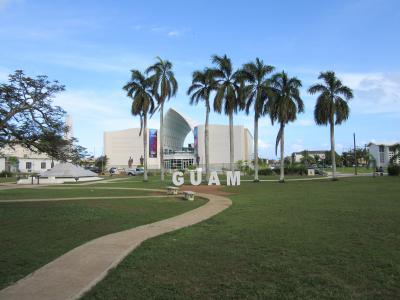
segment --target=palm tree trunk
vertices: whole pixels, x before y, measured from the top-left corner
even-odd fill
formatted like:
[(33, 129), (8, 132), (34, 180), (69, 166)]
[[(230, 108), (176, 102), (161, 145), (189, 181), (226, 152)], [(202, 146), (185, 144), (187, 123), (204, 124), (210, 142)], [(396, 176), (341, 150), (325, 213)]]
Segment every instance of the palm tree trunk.
[(331, 148), (331, 152), (332, 170), (332, 180), (336, 180), (336, 154), (335, 149), (334, 130), (334, 123), (333, 118), (331, 118), (330, 125), (330, 132)]
[(160, 167), (161, 177), (161, 181), (164, 181), (164, 144), (163, 125), (163, 111), (164, 103), (161, 103), (160, 112)]
[(234, 169), (234, 135), (233, 118), (233, 112), (230, 112), (229, 115), (229, 120), (230, 146), (230, 169), (233, 173)]
[(259, 181), (258, 172), (259, 167), (258, 164), (258, 118), (259, 117), (255, 116), (254, 121), (254, 181), (257, 182)]
[(210, 173), (209, 158), (209, 114), (210, 110), (207, 106), (206, 114), (205, 129), (205, 157), (206, 173), (206, 177), (207, 181), (208, 181)]
[(148, 181), (147, 166), (147, 161), (148, 153), (147, 147), (148, 143), (148, 139), (147, 122), (147, 113), (145, 113), (143, 117), (143, 137), (144, 153), (143, 158), (144, 156), (144, 181)]
[(282, 129), (282, 133), (280, 143), (280, 180), (278, 181), (283, 182), (284, 182), (284, 126), (285, 125), (281, 124)]

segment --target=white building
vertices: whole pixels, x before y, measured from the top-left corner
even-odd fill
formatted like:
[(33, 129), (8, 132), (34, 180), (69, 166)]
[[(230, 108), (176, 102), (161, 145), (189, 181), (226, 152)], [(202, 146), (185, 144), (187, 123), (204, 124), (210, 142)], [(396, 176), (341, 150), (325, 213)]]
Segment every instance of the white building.
[[(166, 169), (184, 169), (191, 165), (195, 165), (204, 166), (205, 162), (204, 129), (205, 125), (197, 125), (192, 121), (173, 109), (169, 109), (164, 117), (164, 165)], [(133, 166), (141, 165), (141, 157), (143, 157), (143, 136), (139, 136), (140, 129), (127, 129), (118, 131), (108, 132), (104, 132), (104, 149), (105, 155), (109, 158), (108, 167), (112, 167), (127, 168), (129, 158), (133, 158)], [(209, 130), (210, 168), (217, 170), (229, 167), (229, 125), (210, 125)], [(248, 129), (241, 126), (234, 126), (234, 145), (235, 149), (234, 158), (235, 162), (240, 160), (247, 161), (251, 161), (253, 157), (253, 138)], [(159, 144), (159, 133), (157, 129), (148, 129), (149, 133), (148, 150), (147, 156), (149, 169), (160, 169)], [(185, 146), (184, 143), (186, 138), (189, 134), (193, 134), (194, 143)]]
[(308, 153), (309, 156), (313, 158), (316, 156), (318, 156), (320, 160), (324, 160), (327, 150), (312, 150), (308, 151), (308, 150), (302, 150), (304, 151), (297, 152), (293, 152), (292, 155), (292, 162), (296, 163), (300, 163), (303, 157), (304, 157), (305, 151), (309, 152)]
[[(395, 146), (399, 144), (400, 144), (400, 143), (388, 144), (376, 142), (372, 142), (367, 145), (368, 146), (369, 152), (374, 158), (376, 162), (377, 167), (387, 167), (392, 157), (396, 154), (398, 154), (398, 149), (396, 152)], [(400, 164), (400, 160), (398, 157), (395, 163)]]
[[(7, 147), (0, 149), (0, 172), (6, 170), (6, 171), (28, 173), (38, 173), (43, 172), (51, 168), (52, 160), (46, 154), (40, 153), (36, 153), (16, 144), (15, 148)], [(16, 164), (12, 163), (16, 158)], [(54, 161), (54, 164), (58, 164), (58, 161)]]

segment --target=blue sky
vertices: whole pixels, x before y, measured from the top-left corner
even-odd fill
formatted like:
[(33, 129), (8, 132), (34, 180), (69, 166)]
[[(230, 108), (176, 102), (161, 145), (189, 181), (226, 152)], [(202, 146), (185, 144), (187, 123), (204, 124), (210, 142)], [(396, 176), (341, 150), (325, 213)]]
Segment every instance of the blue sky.
[[(120, 87), (129, 79), (129, 70), (133, 68), (144, 70), (158, 55), (173, 62), (179, 85), (178, 95), (169, 102), (167, 107), (173, 107), (199, 123), (204, 122), (205, 108), (189, 106), (186, 94), (193, 70), (210, 66), (210, 55), (215, 54), (226, 54), (231, 57), (236, 68), (258, 56), (275, 67), (301, 79), (303, 83), (302, 95), (307, 110), (296, 121), (288, 126), (286, 132), (286, 153), (307, 149), (329, 149), (329, 131), (327, 127), (315, 125), (313, 119), (314, 97), (307, 94), (306, 89), (315, 82), (320, 71), (335, 70), (344, 83), (354, 89), (355, 97), (350, 103), (351, 116), (348, 121), (336, 129), (336, 140), (339, 151), (348, 149), (352, 144), (352, 133), (356, 132), (359, 146), (371, 141), (400, 142), (400, 116), (400, 1), (367, 0), (359, 1), (242, 1), (113, 1), (78, 1), (0, 0), (0, 81), (5, 81), (9, 73), (21, 68), (31, 75), (45, 74), (67, 86), (65, 91), (55, 101), (72, 115), (74, 123), (74, 133), (82, 145), (98, 155), (103, 151), (103, 131), (139, 127), (139, 120), (130, 116), (130, 102)], [(262, 157), (275, 158), (274, 145), (277, 129), (266, 118), (260, 122), (260, 151)], [(240, 112), (234, 119), (235, 124), (243, 124), (253, 132), (252, 117)], [(228, 124), (227, 116), (212, 113), (211, 123)], [(154, 128), (158, 125), (158, 116), (154, 116), (149, 125)]]

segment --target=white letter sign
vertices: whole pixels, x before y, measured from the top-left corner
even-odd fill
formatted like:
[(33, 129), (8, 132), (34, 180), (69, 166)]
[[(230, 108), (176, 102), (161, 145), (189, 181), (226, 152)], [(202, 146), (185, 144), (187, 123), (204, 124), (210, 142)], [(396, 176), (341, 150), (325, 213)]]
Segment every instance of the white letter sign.
[(212, 171), (210, 174), (209, 181), (208, 180), (208, 185), (214, 185), (214, 184), (219, 186), (220, 184), (220, 182), (216, 171)]
[(227, 184), (228, 186), (232, 185), (235, 186), (235, 185), (239, 186), (240, 184), (240, 171), (236, 171), (232, 172), (233, 171), (227, 171), (226, 174), (227, 180)]
[(172, 177), (172, 181), (175, 186), (179, 186), (183, 185), (184, 182), (183, 173), (179, 171), (177, 171), (173, 173)]
[[(192, 170), (191, 172), (190, 170), (190, 181), (192, 185), (200, 185), (202, 180), (202, 170), (201, 168), (197, 168), (196, 171)], [(197, 173), (197, 181), (196, 178), (195, 173)]]

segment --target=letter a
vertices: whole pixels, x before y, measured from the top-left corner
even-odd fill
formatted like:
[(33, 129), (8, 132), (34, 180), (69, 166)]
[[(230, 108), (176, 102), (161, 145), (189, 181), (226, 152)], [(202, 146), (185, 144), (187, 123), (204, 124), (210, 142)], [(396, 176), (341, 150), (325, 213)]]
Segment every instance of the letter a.
[(214, 184), (219, 186), (220, 184), (220, 182), (216, 171), (212, 171), (210, 174), (209, 181), (208, 180), (208, 185), (214, 185)]

